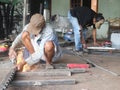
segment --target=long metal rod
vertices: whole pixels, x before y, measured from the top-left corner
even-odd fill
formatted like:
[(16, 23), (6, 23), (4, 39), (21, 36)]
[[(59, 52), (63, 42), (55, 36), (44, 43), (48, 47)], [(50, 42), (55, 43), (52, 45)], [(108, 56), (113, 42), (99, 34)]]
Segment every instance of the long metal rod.
[(24, 80), (14, 81), (10, 84), (16, 86), (36, 86), (49, 85), (72, 85), (76, 84), (76, 80), (74, 79), (55, 79), (57, 80), (52, 79), (50, 80)]
[(96, 67), (100, 69), (110, 73), (115, 76), (119, 76), (120, 75), (116, 73), (104, 68), (96, 64), (90, 60), (84, 57), (82, 58), (89, 63), (94, 65)]
[(7, 74), (5, 78), (4, 77), (0, 85), (0, 90), (6, 90), (6, 89), (10, 83), (12, 81), (17, 70), (16, 67), (13, 67)]
[(76, 54), (72, 52), (71, 51), (72, 54), (77, 56), (82, 57), (82, 59), (96, 67), (109, 73), (110, 73), (115, 76), (119, 76), (120, 75), (114, 72), (104, 68), (96, 64), (87, 58), (85, 58), (85, 57), (81, 55), (81, 56)]

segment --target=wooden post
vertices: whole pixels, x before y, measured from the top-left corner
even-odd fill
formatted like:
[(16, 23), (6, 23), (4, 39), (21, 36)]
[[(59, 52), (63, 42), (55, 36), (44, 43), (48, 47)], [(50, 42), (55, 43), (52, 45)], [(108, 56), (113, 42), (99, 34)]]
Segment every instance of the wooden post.
[(23, 11), (23, 28), (25, 26), (26, 22), (27, 11), (28, 9), (27, 0), (24, 0)]
[(91, 0), (91, 9), (95, 11), (96, 13), (98, 10), (98, 0)]

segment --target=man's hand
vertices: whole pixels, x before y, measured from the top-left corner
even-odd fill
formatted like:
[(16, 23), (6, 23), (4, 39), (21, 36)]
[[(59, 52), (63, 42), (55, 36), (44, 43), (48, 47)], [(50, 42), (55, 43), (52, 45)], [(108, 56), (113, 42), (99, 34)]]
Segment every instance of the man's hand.
[(15, 48), (10, 47), (9, 49), (9, 53), (8, 53), (10, 60), (14, 60), (15, 59), (17, 54), (16, 53), (14, 49)]
[(16, 67), (18, 71), (22, 71), (23, 70), (23, 66), (27, 63), (25, 62), (21, 62), (19, 63), (18, 64), (17, 62)]
[(101, 46), (99, 43), (95, 42), (92, 44), (95, 46)]

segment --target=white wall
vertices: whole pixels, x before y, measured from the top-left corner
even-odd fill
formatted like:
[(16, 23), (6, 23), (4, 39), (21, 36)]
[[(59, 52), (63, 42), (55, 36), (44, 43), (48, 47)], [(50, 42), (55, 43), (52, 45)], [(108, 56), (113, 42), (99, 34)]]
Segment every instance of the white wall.
[[(98, 0), (98, 12), (104, 13), (102, 14), (106, 17), (104, 18), (111, 18), (120, 17), (120, 0)], [(52, 15), (57, 14), (64, 15), (62, 16), (67, 16), (67, 13), (70, 7), (70, 0), (52, 0)]]
[(99, 1), (98, 4), (99, 4), (98, 7), (98, 11), (101, 12), (102, 12), (106, 19), (108, 18), (112, 18), (119, 17), (120, 19), (120, 0), (97, 0)]
[(70, 0), (52, 0), (52, 15), (57, 14), (64, 16), (67, 16), (67, 13), (70, 7)]

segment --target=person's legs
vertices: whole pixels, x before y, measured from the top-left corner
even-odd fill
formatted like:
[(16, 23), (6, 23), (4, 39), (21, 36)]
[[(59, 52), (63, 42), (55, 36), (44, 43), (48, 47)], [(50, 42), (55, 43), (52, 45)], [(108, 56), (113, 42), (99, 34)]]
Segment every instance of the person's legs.
[(80, 35), (80, 31), (81, 29), (79, 24), (77, 18), (71, 16), (70, 12), (68, 12), (68, 18), (70, 22), (72, 25), (74, 32), (75, 45), (75, 49), (78, 51), (82, 49), (82, 45), (80, 37), (82, 37)]
[[(22, 35), (22, 41), (25, 47), (23, 54), (23, 61), (26, 62), (24, 60), (28, 58), (30, 54), (34, 53), (35, 51), (33, 46), (33, 42), (32, 44), (29, 32), (24, 32)], [(23, 65), (22, 72), (25, 72), (30, 71), (34, 69), (36, 69), (37, 63), (31, 66), (30, 65), (26, 63), (26, 64)]]
[[(40, 62), (33, 64), (32, 66), (26, 63), (23, 67), (22, 72), (27, 72), (37, 70), (39, 67), (40, 69)], [(25, 48), (23, 54), (23, 60), (27, 59), (30, 55), (29, 51)]]
[(86, 41), (87, 37), (86, 34), (87, 36), (87, 31), (88, 29), (87, 28), (83, 28), (82, 36), (83, 38), (82, 42), (83, 46), (83, 48), (84, 48), (88, 47), (86, 45)]
[(18, 51), (17, 51), (16, 64), (16, 65), (18, 69), (18, 71), (20, 71), (21, 72), (23, 68), (23, 67), (26, 63), (25, 64), (23, 56), (23, 52), (24, 51), (20, 50)]
[[(45, 43), (44, 48), (44, 52), (46, 63), (47, 66), (52, 64), (52, 60), (55, 54), (55, 50), (54, 49), (55, 47), (53, 42), (51, 41), (49, 41)], [(52, 66), (51, 68), (53, 68)]]
[(83, 36), (86, 41), (87, 37), (87, 35), (86, 37), (88, 29), (86, 28), (84, 28), (83, 31)]

